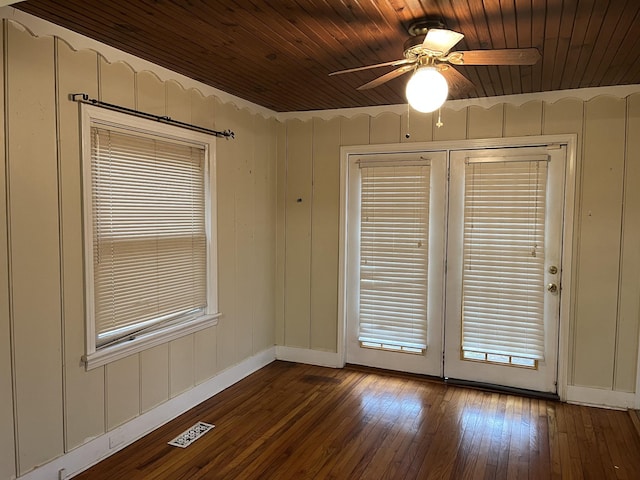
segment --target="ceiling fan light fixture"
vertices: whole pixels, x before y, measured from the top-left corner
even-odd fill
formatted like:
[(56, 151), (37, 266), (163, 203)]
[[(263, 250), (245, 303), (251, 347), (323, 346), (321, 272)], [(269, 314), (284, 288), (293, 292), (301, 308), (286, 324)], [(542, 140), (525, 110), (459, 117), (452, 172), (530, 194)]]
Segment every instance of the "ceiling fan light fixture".
[(420, 112), (425, 113), (433, 112), (442, 106), (448, 95), (448, 85), (446, 80), (442, 74), (433, 66), (423, 66), (418, 68), (409, 80), (406, 87), (406, 97), (409, 104), (412, 108)]

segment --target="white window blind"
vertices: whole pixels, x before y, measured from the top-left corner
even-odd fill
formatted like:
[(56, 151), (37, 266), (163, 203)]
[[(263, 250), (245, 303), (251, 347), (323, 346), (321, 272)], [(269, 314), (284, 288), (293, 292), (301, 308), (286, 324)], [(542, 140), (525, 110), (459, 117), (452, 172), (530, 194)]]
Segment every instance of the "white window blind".
[(93, 291), (96, 346), (100, 347), (139, 332), (178, 322), (204, 314), (207, 302), (207, 243), (205, 219), (205, 147), (146, 135), (93, 126), (91, 130), (91, 164), (93, 259)]
[(359, 337), (359, 342), (425, 350), (427, 343), (427, 287), (430, 167), (426, 161), (421, 164), (403, 165), (389, 165), (361, 164), (361, 203)]
[(463, 351), (505, 355), (541, 360), (544, 355), (544, 272), (545, 208), (547, 177), (547, 160), (532, 160), (525, 161), (483, 162), (467, 163), (465, 171), (464, 256), (463, 279)]

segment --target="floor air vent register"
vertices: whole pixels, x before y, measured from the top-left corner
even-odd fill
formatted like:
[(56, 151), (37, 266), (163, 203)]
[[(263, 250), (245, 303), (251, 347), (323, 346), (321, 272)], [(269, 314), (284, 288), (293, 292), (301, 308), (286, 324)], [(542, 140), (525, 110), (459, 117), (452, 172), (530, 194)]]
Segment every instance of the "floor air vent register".
[(178, 436), (169, 442), (167, 443), (170, 445), (182, 448), (185, 448), (192, 444), (193, 442), (215, 427), (215, 425), (208, 424), (203, 422), (199, 422), (194, 425)]

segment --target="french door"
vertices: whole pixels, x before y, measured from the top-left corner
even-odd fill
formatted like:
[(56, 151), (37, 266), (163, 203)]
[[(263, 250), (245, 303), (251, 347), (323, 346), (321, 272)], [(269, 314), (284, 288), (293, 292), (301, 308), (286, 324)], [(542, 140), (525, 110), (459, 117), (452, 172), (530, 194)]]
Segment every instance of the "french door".
[(453, 378), (547, 392), (556, 392), (558, 339), (560, 303), (562, 236), (562, 215), (565, 147), (524, 148), (451, 151), (447, 259), (444, 376)]
[(438, 376), (442, 376), (442, 322), (430, 320), (443, 318), (446, 199), (447, 157), (445, 152), (414, 153), (367, 155), (353, 157), (349, 167), (350, 183), (348, 197), (347, 283), (350, 293), (347, 297), (346, 362), (396, 370)]
[(346, 362), (384, 368), (548, 392), (556, 391), (562, 235), (562, 216), (565, 157), (565, 147), (519, 147), (391, 154), (361, 155), (351, 158), (349, 169), (346, 272)]

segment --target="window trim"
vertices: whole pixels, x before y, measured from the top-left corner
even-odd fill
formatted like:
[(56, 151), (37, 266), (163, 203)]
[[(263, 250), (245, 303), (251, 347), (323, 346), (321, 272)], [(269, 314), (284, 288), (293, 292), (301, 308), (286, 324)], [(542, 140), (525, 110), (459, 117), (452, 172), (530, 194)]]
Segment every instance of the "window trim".
[[(218, 309), (217, 252), (217, 222), (215, 137), (175, 126), (152, 121), (90, 105), (80, 104), (81, 115), (82, 169), (82, 197), (84, 245), (85, 338), (85, 354), (81, 357), (87, 371), (133, 354), (216, 325), (221, 314)], [(207, 239), (207, 306), (206, 313), (199, 317), (142, 334), (131, 340), (96, 348), (96, 334), (94, 314), (93, 251), (93, 227), (91, 164), (91, 129), (94, 125), (158, 137), (164, 140), (192, 143), (205, 149), (205, 224)]]

